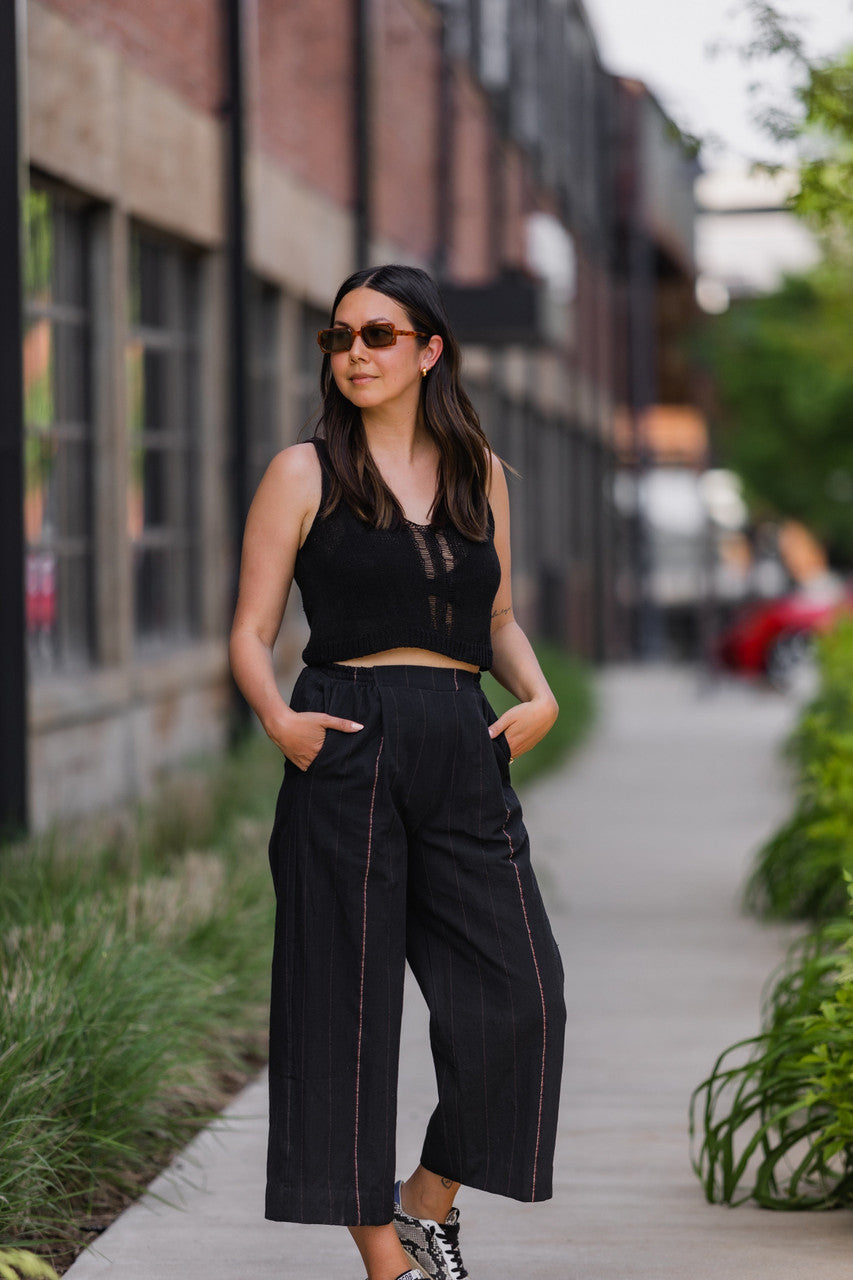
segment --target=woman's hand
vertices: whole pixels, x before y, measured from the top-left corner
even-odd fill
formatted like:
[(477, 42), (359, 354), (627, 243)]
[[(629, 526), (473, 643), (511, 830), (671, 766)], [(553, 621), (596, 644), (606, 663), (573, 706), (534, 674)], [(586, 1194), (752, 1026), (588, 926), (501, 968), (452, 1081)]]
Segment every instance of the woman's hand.
[(521, 702), (500, 716), (489, 728), (490, 737), (494, 738), (502, 732), (505, 733), (511, 756), (513, 760), (528, 751), (546, 735), (556, 721), (559, 709), (556, 701), (551, 694), (543, 695)]
[(328, 730), (349, 733), (359, 732), (364, 726), (360, 723), (318, 712), (293, 712), (288, 709), (287, 713), (264, 725), (265, 732), (287, 758), (304, 772), (319, 754)]

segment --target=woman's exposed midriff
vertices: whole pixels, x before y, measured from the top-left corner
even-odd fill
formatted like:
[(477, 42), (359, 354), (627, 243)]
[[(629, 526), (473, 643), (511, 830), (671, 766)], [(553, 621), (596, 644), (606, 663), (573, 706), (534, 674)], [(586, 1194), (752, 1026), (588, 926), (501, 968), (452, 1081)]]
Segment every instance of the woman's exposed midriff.
[(477, 673), (480, 669), (477, 665), (456, 661), (443, 654), (428, 649), (400, 647), (345, 660), (336, 660), (334, 665), (357, 666), (402, 665), (416, 665), (449, 668), (455, 668)]

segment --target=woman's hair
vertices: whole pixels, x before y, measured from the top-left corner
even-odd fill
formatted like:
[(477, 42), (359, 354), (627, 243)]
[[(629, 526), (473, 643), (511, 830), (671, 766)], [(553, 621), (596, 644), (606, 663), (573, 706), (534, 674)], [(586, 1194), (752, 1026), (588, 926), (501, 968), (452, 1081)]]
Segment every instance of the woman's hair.
[[(439, 449), (437, 496), (430, 514), (433, 524), (451, 523), (466, 537), (482, 542), (488, 534), (488, 487), (491, 459), (488, 443), (477, 414), (460, 382), (460, 349), (450, 327), (442, 300), (434, 280), (421, 268), (392, 264), (358, 271), (347, 278), (340, 287), (331, 308), (331, 324), (342, 299), (355, 288), (368, 287), (391, 298), (404, 309), (413, 329), (426, 333), (428, 338), (414, 338), (422, 348), (433, 334), (443, 339), (443, 352), (421, 383), (421, 408), (425, 425)], [(382, 529), (402, 522), (405, 517), (396, 499), (384, 482), (368, 450), (360, 412), (339, 390), (332, 374), (329, 355), (324, 355), (321, 370), (322, 408), (318, 424), (325, 439), (333, 473), (329, 498), (321, 514), (329, 514), (343, 498), (359, 517)]]

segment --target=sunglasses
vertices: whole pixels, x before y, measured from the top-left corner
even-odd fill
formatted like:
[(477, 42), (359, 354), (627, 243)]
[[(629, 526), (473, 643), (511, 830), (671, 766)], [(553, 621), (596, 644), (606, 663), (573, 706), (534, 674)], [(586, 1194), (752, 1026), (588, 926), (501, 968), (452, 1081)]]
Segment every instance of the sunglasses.
[(353, 330), (349, 325), (320, 330), (317, 335), (318, 344), (325, 354), (332, 354), (350, 351), (356, 337), (360, 336), (365, 347), (370, 349), (394, 346), (398, 336), (430, 336), (423, 332), (397, 329), (389, 322), (373, 322), (364, 325), (360, 330)]

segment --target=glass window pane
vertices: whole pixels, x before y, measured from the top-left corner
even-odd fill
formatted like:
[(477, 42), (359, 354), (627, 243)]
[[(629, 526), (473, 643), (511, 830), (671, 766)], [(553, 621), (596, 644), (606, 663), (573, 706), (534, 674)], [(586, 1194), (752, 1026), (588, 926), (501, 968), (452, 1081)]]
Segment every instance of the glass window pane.
[(92, 526), (91, 497), (89, 486), (91, 474), (91, 461), (89, 440), (81, 439), (64, 441), (59, 451), (56, 468), (62, 482), (62, 524), (69, 538), (86, 539)]
[(30, 433), (27, 440), (25, 451), (25, 482), (32, 527), (27, 530), (35, 544), (42, 544), (54, 540), (60, 532), (59, 506), (56, 459), (58, 446), (54, 433)]
[(144, 525), (145, 529), (165, 527), (169, 524), (168, 477), (168, 468), (169, 452), (150, 446), (144, 450), (143, 474), (144, 509)]
[(140, 323), (144, 326), (156, 326), (164, 324), (167, 318), (167, 295), (165, 280), (166, 253), (157, 246), (142, 239), (139, 244), (139, 285)]
[(89, 417), (88, 394), (88, 373), (86, 353), (88, 348), (88, 332), (80, 324), (58, 323), (54, 327), (54, 338), (56, 350), (55, 407), (57, 421), (69, 424), (85, 423)]
[(129, 489), (129, 532), (135, 548), (135, 625), (137, 638), (146, 642), (175, 640), (193, 633), (197, 626), (198, 551), (200, 543), (198, 441), (199, 403), (198, 318), (198, 268), (195, 256), (178, 247), (156, 239), (138, 228), (134, 231), (131, 264), (132, 329), (127, 354), (128, 404), (131, 462)]
[(137, 634), (142, 637), (152, 637), (162, 633), (168, 622), (168, 612), (165, 589), (166, 581), (163, 565), (163, 551), (158, 548), (142, 548), (137, 552), (136, 565), (136, 626)]
[(36, 668), (54, 665), (56, 654), (56, 554), (52, 551), (28, 551), (26, 559), (25, 573), (26, 591), (26, 622), (28, 643), (30, 654)]
[(53, 275), (53, 224), (50, 200), (47, 192), (31, 188), (26, 195), (25, 211), (26, 223), (26, 289), (28, 300), (32, 303), (46, 305), (51, 299)]
[(88, 241), (86, 212), (63, 193), (32, 186), (26, 200), (25, 324), (23, 358), (26, 430), (25, 445), (26, 618), (30, 655), (35, 671), (60, 669), (90, 661), (94, 655), (93, 618), (92, 468), (90, 396), (90, 317), (88, 309)]
[(84, 554), (69, 554), (60, 560), (57, 581), (58, 611), (62, 626), (57, 640), (64, 646), (64, 653), (60, 655), (66, 666), (85, 658), (91, 647), (91, 625), (90, 594), (87, 589), (89, 569), (87, 558)]
[(249, 299), (248, 430), (247, 446), (249, 491), (253, 492), (279, 444), (277, 415), (279, 395), (278, 336), (279, 293), (276, 289), (253, 277), (250, 282)]
[(68, 304), (84, 305), (86, 298), (86, 278), (84, 229), (79, 215), (68, 209), (57, 210), (57, 229), (58, 249), (55, 260), (55, 291), (57, 299)]
[(169, 400), (169, 364), (171, 352), (148, 348), (144, 350), (143, 369), (142, 410), (142, 424), (145, 432), (161, 432), (169, 429), (170, 415), (174, 410)]
[(54, 359), (53, 326), (47, 317), (29, 317), (25, 323), (23, 362), (25, 420), (27, 427), (48, 427), (55, 421), (54, 388)]

